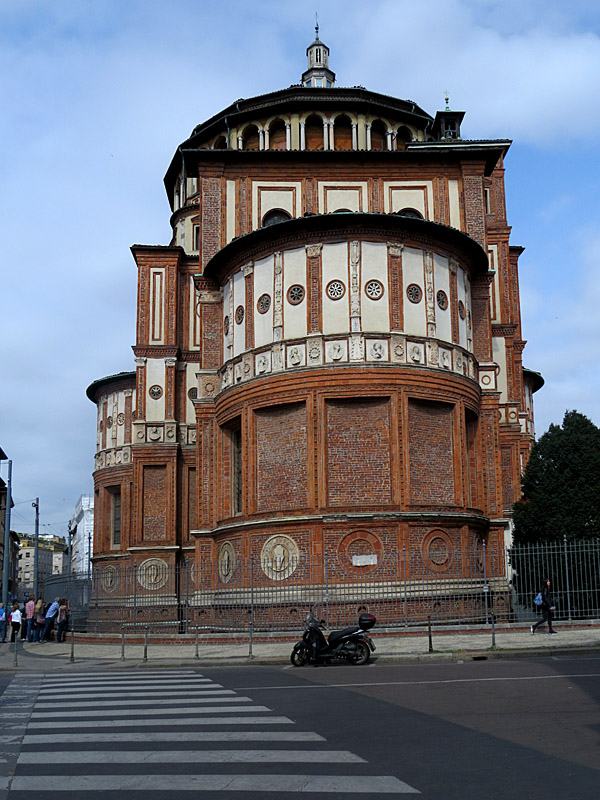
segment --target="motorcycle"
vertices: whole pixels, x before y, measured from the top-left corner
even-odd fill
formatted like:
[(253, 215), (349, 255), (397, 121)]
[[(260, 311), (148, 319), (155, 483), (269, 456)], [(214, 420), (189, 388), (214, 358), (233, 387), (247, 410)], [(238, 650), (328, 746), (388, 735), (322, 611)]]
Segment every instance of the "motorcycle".
[(375, 646), (366, 632), (372, 628), (376, 622), (375, 616), (365, 613), (360, 615), (357, 625), (347, 627), (342, 630), (332, 631), (327, 640), (320, 629), (325, 626), (323, 621), (319, 621), (311, 609), (306, 619), (305, 631), (301, 640), (294, 647), (290, 657), (291, 663), (295, 666), (302, 666), (310, 662), (315, 663), (330, 663), (334, 659), (343, 659), (355, 665), (364, 665), (370, 660), (371, 652), (375, 652)]

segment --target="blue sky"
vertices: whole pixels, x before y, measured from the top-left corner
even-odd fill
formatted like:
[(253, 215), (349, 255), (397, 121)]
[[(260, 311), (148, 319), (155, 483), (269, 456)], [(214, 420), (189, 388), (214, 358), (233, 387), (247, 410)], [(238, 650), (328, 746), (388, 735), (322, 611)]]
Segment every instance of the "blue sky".
[[(91, 492), (96, 413), (84, 390), (96, 378), (133, 368), (137, 272), (128, 248), (134, 243), (167, 244), (169, 209), (161, 180), (177, 145), (202, 121), (234, 101), (297, 83), (305, 66), (305, 48), (313, 38), (314, 10), (296, 2), (202, 2), (187, 0), (1, 0), (0, 11), (0, 187), (2, 368), (0, 382), (0, 444), (13, 461), (13, 530), (32, 531), (31, 499), (40, 496), (42, 530), (63, 535), (79, 495)], [(600, 6), (591, 2), (456, 0), (369, 0), (321, 0), (315, 7), (339, 86), (359, 85), (416, 102), (433, 115), (449, 90), (452, 107), (465, 109), (464, 138), (511, 138), (514, 142), (506, 161), (507, 204), (513, 244), (524, 245), (520, 276), (526, 366), (543, 373), (547, 384), (535, 397), (538, 436), (569, 409), (579, 410), (600, 426), (599, 336), (600, 332), (600, 162), (597, 139), (600, 123)]]

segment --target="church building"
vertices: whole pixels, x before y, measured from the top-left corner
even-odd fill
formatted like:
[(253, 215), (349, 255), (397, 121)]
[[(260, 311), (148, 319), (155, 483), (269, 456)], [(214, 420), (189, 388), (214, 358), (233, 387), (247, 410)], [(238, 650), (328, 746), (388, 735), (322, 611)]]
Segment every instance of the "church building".
[(264, 587), (289, 580), (309, 580), (306, 566), (328, 555), (339, 565), (340, 581), (398, 561), (398, 552), (415, 556), (419, 574), (402, 573), (405, 580), (442, 575), (468, 548), (503, 545), (534, 436), (532, 394), (544, 384), (540, 375), (523, 367), (518, 268), (522, 247), (511, 244), (505, 204), (504, 163), (511, 141), (462, 139), (463, 112), (446, 107), (432, 116), (415, 103), (356, 87), (339, 87), (317, 28), (299, 85), (235, 102), (196, 127), (175, 151), (164, 180), (171, 208), (172, 239), (167, 245), (133, 245), (138, 278), (135, 370), (98, 379), (86, 391), (98, 410), (94, 482), (94, 563), (109, 590), (122, 568), (135, 565), (141, 591), (158, 587), (165, 573), (187, 562), (199, 574), (204, 564), (215, 564), (213, 591), (241, 586), (237, 566), (254, 558)]

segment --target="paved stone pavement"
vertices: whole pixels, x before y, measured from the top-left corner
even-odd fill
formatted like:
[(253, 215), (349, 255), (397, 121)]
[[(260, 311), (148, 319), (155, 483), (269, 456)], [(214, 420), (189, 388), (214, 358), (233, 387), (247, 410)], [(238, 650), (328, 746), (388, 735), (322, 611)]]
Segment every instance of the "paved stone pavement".
[[(75, 641), (73, 651), (70, 639), (65, 643), (18, 643), (16, 667), (14, 645), (0, 642), (0, 670), (47, 671), (57, 669), (87, 669), (94, 666), (111, 667), (124, 667), (192, 665), (227, 665), (257, 663), (288, 664), (293, 641), (254, 642), (250, 659), (248, 640), (232, 643), (204, 643), (200, 640), (197, 659), (194, 639), (156, 644), (149, 638), (145, 661), (143, 644), (126, 642), (124, 662), (121, 657), (121, 643), (106, 643), (100, 640), (93, 643)], [(532, 636), (528, 627), (500, 627), (496, 629), (494, 650), (491, 631), (471, 630), (447, 630), (433, 629), (432, 636), (433, 653), (429, 653), (429, 641), (427, 631), (413, 632), (401, 635), (372, 630), (372, 637), (377, 647), (374, 657), (381, 661), (404, 659), (410, 661), (459, 659), (463, 658), (531, 656), (549, 654), (600, 652), (600, 619), (589, 624), (576, 626), (554, 623), (559, 635), (551, 636), (543, 629)]]

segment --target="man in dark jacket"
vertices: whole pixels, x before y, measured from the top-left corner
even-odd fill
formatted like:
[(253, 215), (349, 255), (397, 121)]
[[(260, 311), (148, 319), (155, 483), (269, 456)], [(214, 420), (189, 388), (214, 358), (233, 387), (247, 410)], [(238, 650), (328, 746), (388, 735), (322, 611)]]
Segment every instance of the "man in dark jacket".
[(530, 627), (533, 636), (538, 626), (543, 625), (547, 622), (549, 628), (548, 632), (550, 635), (558, 633), (552, 627), (553, 612), (555, 608), (553, 599), (550, 593), (550, 586), (551, 582), (549, 578), (545, 578), (543, 582), (543, 586), (541, 590), (542, 600), (541, 608), (542, 610), (542, 619)]

